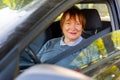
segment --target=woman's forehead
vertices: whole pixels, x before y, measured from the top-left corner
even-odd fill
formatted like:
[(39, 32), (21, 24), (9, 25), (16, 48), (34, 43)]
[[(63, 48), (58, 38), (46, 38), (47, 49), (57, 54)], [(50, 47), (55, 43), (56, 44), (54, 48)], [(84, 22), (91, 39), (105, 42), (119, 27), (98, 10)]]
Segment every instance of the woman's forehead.
[(75, 15), (66, 14), (65, 21), (73, 20), (78, 21), (79, 21), (79, 18), (77, 14)]

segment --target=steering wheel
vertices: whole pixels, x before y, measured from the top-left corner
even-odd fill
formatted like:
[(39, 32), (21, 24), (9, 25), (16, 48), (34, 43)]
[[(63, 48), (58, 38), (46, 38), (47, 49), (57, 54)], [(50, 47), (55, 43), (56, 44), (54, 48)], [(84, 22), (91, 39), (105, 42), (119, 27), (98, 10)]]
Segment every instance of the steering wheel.
[(32, 49), (29, 47), (25, 49), (25, 52), (28, 53), (28, 54), (35, 64), (40, 64), (41, 62), (34, 52), (33, 53)]

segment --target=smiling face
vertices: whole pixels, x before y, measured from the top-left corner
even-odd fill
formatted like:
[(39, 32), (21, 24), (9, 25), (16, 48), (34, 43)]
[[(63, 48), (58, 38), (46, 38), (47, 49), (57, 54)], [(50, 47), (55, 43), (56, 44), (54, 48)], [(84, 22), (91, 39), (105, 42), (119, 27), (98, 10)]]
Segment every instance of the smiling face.
[(67, 44), (72, 43), (78, 39), (81, 35), (83, 30), (82, 25), (82, 23), (81, 23), (79, 18), (78, 15), (72, 16), (70, 16), (69, 12), (68, 15), (67, 13), (64, 21), (62, 25), (62, 31), (64, 35), (64, 42)]

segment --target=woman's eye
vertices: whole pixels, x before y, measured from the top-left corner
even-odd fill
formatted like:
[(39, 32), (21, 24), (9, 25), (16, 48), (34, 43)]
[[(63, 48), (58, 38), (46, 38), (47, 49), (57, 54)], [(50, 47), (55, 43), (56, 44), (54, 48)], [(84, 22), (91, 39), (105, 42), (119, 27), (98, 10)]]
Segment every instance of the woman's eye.
[(70, 24), (70, 22), (66, 22), (66, 24)]
[(76, 25), (80, 25), (80, 23), (76, 23)]

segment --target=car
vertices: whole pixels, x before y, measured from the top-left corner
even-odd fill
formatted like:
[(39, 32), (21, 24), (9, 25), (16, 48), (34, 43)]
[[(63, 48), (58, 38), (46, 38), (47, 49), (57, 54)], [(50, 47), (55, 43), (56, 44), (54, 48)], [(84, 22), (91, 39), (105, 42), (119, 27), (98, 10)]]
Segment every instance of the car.
[(60, 66), (49, 64), (38, 64), (40, 65), (35, 65), (27, 69), (14, 80), (93, 80), (93, 79), (85, 75), (78, 73), (74, 71)]
[[(12, 80), (16, 78), (19, 74), (24, 72), (27, 68), (33, 66), (37, 64), (41, 64), (39, 60), (36, 56), (41, 48), (45, 43), (47, 41), (53, 38), (62, 36), (61, 35), (60, 24), (60, 19), (62, 12), (63, 12), (68, 9), (74, 5), (82, 9), (87, 21), (86, 29), (82, 35), (83, 37), (87, 39), (87, 41), (83, 44), (83, 47), (78, 48), (80, 47), (75, 48), (75, 50), (81, 50), (81, 55), (77, 57), (71, 62), (72, 66), (71, 65), (69, 66), (73, 68), (73, 70), (80, 72), (98, 80), (103, 80), (103, 78), (107, 80), (112, 79), (118, 79), (120, 75), (119, 74), (119, 57), (120, 51), (119, 53), (120, 45), (120, 36), (119, 38), (120, 33), (119, 28), (120, 30), (120, 0), (15, 0), (17, 1), (9, 0), (1, 0), (0, 3), (0, 19), (1, 17), (0, 24), (1, 24), (0, 29), (1, 29), (0, 34), (0, 79), (3, 80)], [(89, 56), (86, 57), (93, 57), (91, 61), (87, 63), (83, 63), (82, 61), (86, 56), (83, 56), (83, 53), (87, 53), (85, 54)], [(64, 59), (62, 58), (67, 59), (68, 56), (64, 55), (65, 57), (58, 59), (58, 61)], [(55, 61), (54, 63), (51, 59), (52, 64), (57, 62), (57, 60), (53, 60)], [(98, 54), (93, 54), (96, 53)], [(68, 65), (70, 64), (65, 64)]]

